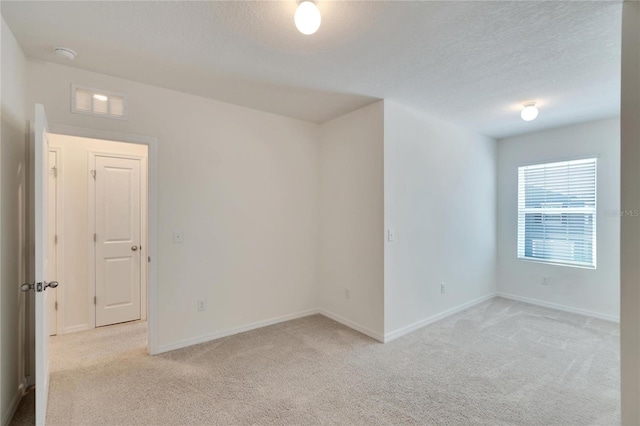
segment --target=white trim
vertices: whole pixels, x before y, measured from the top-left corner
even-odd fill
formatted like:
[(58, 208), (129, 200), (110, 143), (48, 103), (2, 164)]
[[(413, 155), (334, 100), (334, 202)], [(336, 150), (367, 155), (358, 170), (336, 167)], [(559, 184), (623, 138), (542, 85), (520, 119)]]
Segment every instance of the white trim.
[(55, 124), (51, 124), (49, 127), (49, 133), (80, 137), (110, 141), (143, 144), (149, 145), (152, 144), (157, 144), (157, 138), (148, 136), (122, 133), (108, 131), (102, 130), (65, 125)]
[(530, 162), (517, 164), (516, 168), (525, 167), (529, 167), (539, 165), (557, 163), (575, 161), (579, 161), (593, 159), (600, 159), (600, 153), (592, 153), (590, 154), (586, 154), (582, 156), (577, 156), (557, 157), (549, 158), (545, 160), (539, 160), (532, 163)]
[(599, 313), (597, 312), (569, 306), (530, 298), (501, 292), (497, 292), (497, 296), (503, 298), (535, 305), (558, 310), (580, 315), (582, 315), (608, 321), (620, 323), (620, 317), (612, 315)]
[(96, 169), (95, 158), (91, 151), (87, 151), (87, 158), (86, 174), (87, 184), (87, 199), (88, 207), (87, 211), (88, 217), (88, 232), (86, 236), (86, 240), (89, 256), (89, 264), (88, 273), (89, 271), (88, 289), (87, 293), (88, 299), (87, 301), (89, 313), (89, 328), (96, 328), (96, 304), (94, 303), (96, 295), (96, 267), (95, 263), (96, 249), (96, 242), (93, 240), (93, 236), (96, 231), (95, 218), (95, 182), (91, 171)]
[(582, 264), (574, 263), (567, 263), (569, 262), (564, 263), (556, 261), (551, 261), (538, 258), (530, 257), (518, 257), (517, 260), (520, 261), (540, 264), (550, 266), (568, 267), (582, 269), (591, 270), (595, 270), (597, 269), (595, 265)]
[(49, 129), (50, 133), (81, 137), (148, 145), (148, 170), (147, 183), (148, 193), (147, 210), (148, 214), (147, 223), (148, 250), (147, 255), (151, 261), (148, 265), (147, 274), (147, 307), (148, 329), (148, 352), (152, 355), (159, 353), (158, 348), (158, 293), (157, 268), (158, 264), (157, 237), (158, 228), (157, 207), (158, 182), (157, 177), (158, 143), (157, 138), (153, 137), (129, 134), (63, 125), (51, 125)]
[(2, 418), (2, 425), (5, 426), (9, 425), (14, 415), (25, 392), (25, 385), (23, 381), (18, 387), (16, 393), (11, 401), (7, 410), (4, 414)]
[(385, 333), (384, 340), (385, 343), (389, 342), (412, 332), (416, 330), (438, 321), (476, 305), (496, 297), (496, 293), (494, 292), (489, 294), (465, 303), (435, 315), (426, 318), (391, 332)]
[(353, 321), (347, 319), (333, 312), (323, 308), (320, 308), (319, 311), (320, 314), (352, 329), (357, 331), (382, 343), (384, 343), (384, 336), (379, 333), (373, 331)]
[(62, 330), (62, 334), (68, 334), (73, 333), (90, 330), (94, 328), (91, 324), (79, 324), (81, 325), (76, 325), (63, 328)]
[(149, 263), (147, 259), (148, 249), (148, 210), (147, 206), (148, 200), (148, 154), (141, 159), (142, 171), (141, 178), (142, 182), (141, 206), (142, 214), (141, 241), (141, 245), (145, 245), (140, 249), (141, 255), (141, 293), (141, 320), (146, 321), (147, 319), (148, 301), (148, 271)]
[(179, 349), (211, 341), (249, 331), (284, 322), (309, 316), (321, 313), (319, 309), (311, 309), (295, 313), (281, 316), (265, 320), (255, 322), (242, 326), (237, 327), (230, 329), (204, 335), (197, 337), (184, 340), (173, 343), (157, 346), (157, 354)]

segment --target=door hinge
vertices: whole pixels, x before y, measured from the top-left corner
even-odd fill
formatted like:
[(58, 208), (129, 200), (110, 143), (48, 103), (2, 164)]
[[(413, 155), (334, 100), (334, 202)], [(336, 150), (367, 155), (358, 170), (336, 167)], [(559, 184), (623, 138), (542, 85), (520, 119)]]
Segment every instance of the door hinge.
[(91, 176), (92, 174), (94, 181), (96, 178), (96, 174), (97, 174), (96, 170), (91, 170)]
[(97, 296), (94, 296), (94, 305), (97, 305)]
[(55, 301), (55, 309), (57, 312), (58, 308), (58, 303), (59, 302)]
[(55, 235), (54, 238), (54, 243), (57, 244), (58, 242), (58, 235)]
[(151, 258), (152, 257), (148, 256), (148, 263), (151, 263)]
[(93, 241), (96, 242), (97, 240), (97, 235), (95, 232), (93, 235)]
[(58, 174), (58, 170), (57, 166), (55, 166), (51, 168), (53, 176), (55, 178), (57, 178)]

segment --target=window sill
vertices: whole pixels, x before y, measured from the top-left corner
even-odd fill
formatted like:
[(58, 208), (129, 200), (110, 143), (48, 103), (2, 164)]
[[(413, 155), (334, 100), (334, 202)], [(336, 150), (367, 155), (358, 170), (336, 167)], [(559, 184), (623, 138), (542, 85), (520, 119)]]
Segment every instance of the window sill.
[(535, 263), (554, 266), (568, 267), (582, 269), (592, 270), (596, 270), (597, 268), (596, 266), (567, 263), (560, 262), (546, 261), (541, 259), (529, 258), (524, 258), (518, 257), (517, 259), (520, 261)]

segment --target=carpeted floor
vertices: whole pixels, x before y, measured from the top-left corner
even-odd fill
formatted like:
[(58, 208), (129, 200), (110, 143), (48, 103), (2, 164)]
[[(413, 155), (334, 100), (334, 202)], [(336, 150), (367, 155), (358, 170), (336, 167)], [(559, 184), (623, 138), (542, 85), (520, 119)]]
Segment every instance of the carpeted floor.
[(30, 387), (22, 398), (14, 415), (10, 423), (9, 422), (10, 426), (26, 426), (35, 425), (35, 387)]
[(153, 357), (145, 355), (146, 324), (140, 322), (52, 338), (52, 370), (48, 420), (51, 425), (105, 425), (136, 424), (159, 425), (193, 424), (244, 425), (370, 424), (477, 425), (612, 425), (620, 423), (618, 324), (496, 298), (386, 344), (380, 344), (319, 314)]

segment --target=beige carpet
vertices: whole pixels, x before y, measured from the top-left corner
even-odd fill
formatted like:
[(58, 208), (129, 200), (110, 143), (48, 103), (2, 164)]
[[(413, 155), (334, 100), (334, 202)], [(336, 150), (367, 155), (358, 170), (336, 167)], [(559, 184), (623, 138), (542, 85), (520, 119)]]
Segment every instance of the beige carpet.
[(15, 413), (13, 418), (9, 424), (11, 426), (24, 426), (35, 425), (35, 387), (30, 387), (22, 398)]
[(246, 425), (368, 424), (607, 425), (620, 423), (618, 328), (617, 324), (496, 298), (387, 344), (380, 344), (323, 316), (312, 316), (153, 357), (145, 355), (146, 323), (134, 323), (52, 338), (52, 371), (48, 423), (54, 425), (108, 425), (131, 424), (164, 425), (189, 424)]

